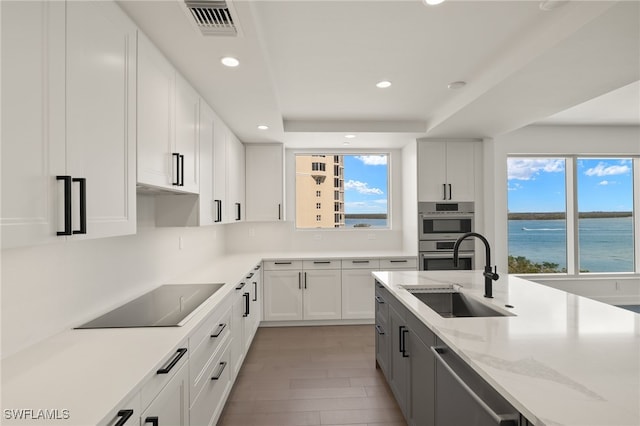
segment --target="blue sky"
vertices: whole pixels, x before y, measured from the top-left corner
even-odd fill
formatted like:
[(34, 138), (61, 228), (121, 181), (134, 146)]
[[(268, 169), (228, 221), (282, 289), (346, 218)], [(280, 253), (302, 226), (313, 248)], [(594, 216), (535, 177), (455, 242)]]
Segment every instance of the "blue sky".
[[(565, 210), (565, 160), (561, 158), (514, 158), (508, 159), (508, 207), (510, 212), (557, 212)], [(601, 211), (631, 211), (633, 199), (632, 181), (633, 183), (632, 163), (630, 159), (596, 158), (594, 159), (578, 159), (577, 165), (578, 187), (578, 208), (580, 212)]]
[(385, 154), (376, 154), (374, 155), (344, 155), (345, 208), (346, 214), (359, 213), (387, 213), (388, 185), (388, 156)]

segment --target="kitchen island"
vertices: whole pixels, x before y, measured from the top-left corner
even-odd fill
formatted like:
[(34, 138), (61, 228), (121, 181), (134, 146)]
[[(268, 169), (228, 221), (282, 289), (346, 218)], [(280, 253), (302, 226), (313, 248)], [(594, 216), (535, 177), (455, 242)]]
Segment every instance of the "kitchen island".
[[(571, 294), (513, 276), (504, 275), (493, 284), (494, 299), (483, 298), (484, 278), (481, 271), (454, 271), (404, 272), (374, 272), (375, 279), (414, 316), (525, 417), (531, 423), (537, 425), (619, 425), (636, 426), (640, 424), (640, 315), (596, 301)], [(496, 317), (444, 318), (411, 294), (409, 290), (449, 287), (459, 285), (464, 294), (509, 315)]]

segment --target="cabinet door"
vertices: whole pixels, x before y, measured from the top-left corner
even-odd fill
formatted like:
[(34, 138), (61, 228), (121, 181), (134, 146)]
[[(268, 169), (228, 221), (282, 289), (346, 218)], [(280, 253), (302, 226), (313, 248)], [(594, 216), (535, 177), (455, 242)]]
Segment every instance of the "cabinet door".
[(63, 202), (57, 198), (60, 185), (55, 181), (55, 176), (65, 174), (65, 140), (64, 117), (65, 41), (65, 4), (61, 2), (2, 1), (0, 5), (1, 11), (1, 58), (2, 62), (1, 133), (1, 183), (2, 199), (1, 212), (2, 248), (30, 245), (55, 241), (57, 237), (59, 212)]
[(246, 281), (248, 281), (250, 297), (250, 304), (251, 336), (252, 338), (262, 319), (262, 276), (261, 267), (259, 266), (251, 272), (254, 274)]
[(373, 319), (375, 316), (374, 295), (375, 297), (374, 279), (371, 274), (372, 269), (356, 269), (352, 270), (342, 270), (342, 319)]
[(390, 353), (392, 345), (391, 338), (391, 332), (389, 327), (389, 323), (377, 315), (375, 324), (376, 334), (376, 360), (378, 365), (383, 372), (388, 381), (389, 380), (390, 374), (389, 365)]
[(235, 290), (234, 299), (232, 309), (231, 330), (232, 338), (230, 350), (231, 352), (231, 371), (234, 378), (236, 376), (242, 364), (245, 353), (245, 326), (246, 318), (244, 317), (246, 310), (244, 293), (246, 292), (246, 283), (242, 288)]
[(339, 270), (313, 270), (304, 272), (303, 283), (303, 318), (306, 320), (316, 320), (341, 319), (341, 278)]
[(275, 321), (302, 320), (303, 316), (302, 309), (303, 304), (301, 284), (302, 276), (302, 272), (295, 270), (288, 270), (284, 271), (265, 271), (264, 276), (264, 300), (263, 304), (264, 316), (265, 321)]
[(388, 375), (389, 384), (401, 410), (407, 419), (407, 400), (409, 365), (408, 361), (409, 351), (406, 334), (408, 333), (407, 325), (403, 317), (391, 306), (389, 308), (389, 324), (391, 343), (389, 377)]
[(179, 153), (180, 168), (179, 176), (180, 182), (180, 189), (188, 192), (199, 193), (199, 162), (198, 131), (199, 105), (199, 95), (187, 82), (179, 73), (176, 73), (175, 88), (175, 152)]
[(137, 87), (138, 91), (137, 126), (138, 135), (137, 142), (138, 153), (137, 162), (137, 181), (142, 184), (172, 189), (174, 180), (175, 159), (172, 155), (174, 132), (173, 126), (174, 108), (174, 92), (175, 70), (159, 51), (143, 33), (139, 31), (138, 38), (138, 72)]
[(450, 200), (455, 201), (473, 201), (475, 194), (475, 148), (478, 143), (470, 142), (447, 142), (447, 182)]
[(284, 166), (283, 161), (284, 153), (282, 144), (273, 145), (267, 144), (248, 144), (246, 148), (246, 221), (278, 221), (283, 220), (284, 210)]
[[(87, 234), (75, 238), (94, 238), (136, 233), (136, 95), (136, 27), (114, 2), (68, 2), (67, 7), (67, 69), (66, 88), (67, 173), (73, 177), (86, 179), (86, 217)], [(74, 230), (79, 228), (79, 212), (74, 207)], [(75, 187), (72, 198), (75, 202), (78, 197)]]
[(141, 419), (142, 426), (151, 425), (161, 425), (184, 426), (189, 425), (189, 397), (188, 393), (189, 381), (188, 370), (188, 363), (186, 362), (155, 398), (142, 414)]
[(445, 142), (431, 141), (423, 141), (418, 144), (418, 201), (433, 201), (444, 200), (448, 198), (448, 190), (446, 178), (446, 146)]
[(410, 350), (409, 354), (410, 376), (409, 394), (410, 398), (408, 402), (408, 422), (410, 426), (434, 426), (435, 422), (435, 359), (431, 351), (430, 347), (435, 345), (435, 337), (429, 330), (424, 330), (424, 333), (429, 335), (430, 341), (425, 344), (412, 329), (408, 335), (409, 341), (408, 346)]
[(213, 197), (215, 212), (214, 223), (229, 223), (228, 206), (229, 202), (227, 196), (227, 150), (228, 142), (227, 140), (229, 132), (224, 123), (214, 113), (213, 134), (213, 172), (212, 176), (213, 180)]
[(245, 150), (244, 146), (233, 133), (229, 131), (227, 140), (229, 157), (228, 161), (227, 176), (228, 189), (227, 196), (229, 200), (228, 207), (228, 216), (230, 222), (234, 222), (243, 221), (245, 217)]
[(199, 225), (204, 226), (213, 224), (217, 219), (218, 210), (214, 197), (213, 179), (215, 166), (214, 163), (214, 140), (215, 112), (200, 98), (198, 133), (199, 157), (201, 163), (200, 172), (200, 179)]

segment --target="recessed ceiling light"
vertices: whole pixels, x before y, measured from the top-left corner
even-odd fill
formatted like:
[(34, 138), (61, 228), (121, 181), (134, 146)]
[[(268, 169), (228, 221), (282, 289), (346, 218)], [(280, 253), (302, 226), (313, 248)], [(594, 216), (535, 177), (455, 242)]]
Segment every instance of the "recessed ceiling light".
[(226, 66), (229, 67), (236, 67), (239, 65), (239, 61), (237, 58), (228, 56), (230, 57), (225, 57), (221, 58), (221, 63)]
[(454, 81), (456, 82), (449, 83), (447, 86), (448, 89), (454, 90), (463, 88), (467, 83), (463, 81)]
[(266, 125), (258, 125), (257, 128), (261, 130), (267, 130), (270, 128)]
[(392, 83), (389, 81), (384, 80), (377, 83), (376, 82), (376, 87), (381, 88), (386, 88), (390, 87)]
[(352, 134), (347, 134), (346, 136), (345, 134), (345, 138), (352, 139), (356, 137), (356, 135)]
[(342, 143), (344, 144), (343, 145), (347, 146), (351, 144), (347, 141), (346, 141)]
[(446, 0), (423, 0), (426, 5), (430, 5), (431, 6), (440, 4), (444, 2)]

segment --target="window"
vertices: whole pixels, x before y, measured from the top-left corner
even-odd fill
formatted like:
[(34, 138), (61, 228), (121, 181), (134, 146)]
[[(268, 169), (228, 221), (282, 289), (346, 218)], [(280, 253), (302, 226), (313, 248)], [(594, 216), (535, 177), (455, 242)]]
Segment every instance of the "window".
[(326, 163), (314, 162), (312, 164), (312, 171), (326, 171)]
[[(316, 156), (299, 154), (296, 158), (296, 225), (298, 229), (307, 228), (388, 228), (388, 154), (354, 155), (327, 155), (328, 159), (333, 158), (333, 169), (334, 175), (325, 180), (316, 179), (312, 165), (317, 162)], [(324, 187), (333, 193), (333, 203), (317, 203), (313, 197), (319, 197)], [(316, 203), (316, 209), (309, 208)]]
[(634, 272), (633, 177), (633, 158), (595, 158), (571, 156), (559, 158), (508, 157), (508, 248), (510, 273), (553, 273)]
[(317, 191), (316, 192), (316, 197), (321, 197), (321, 191), (319, 190)]

